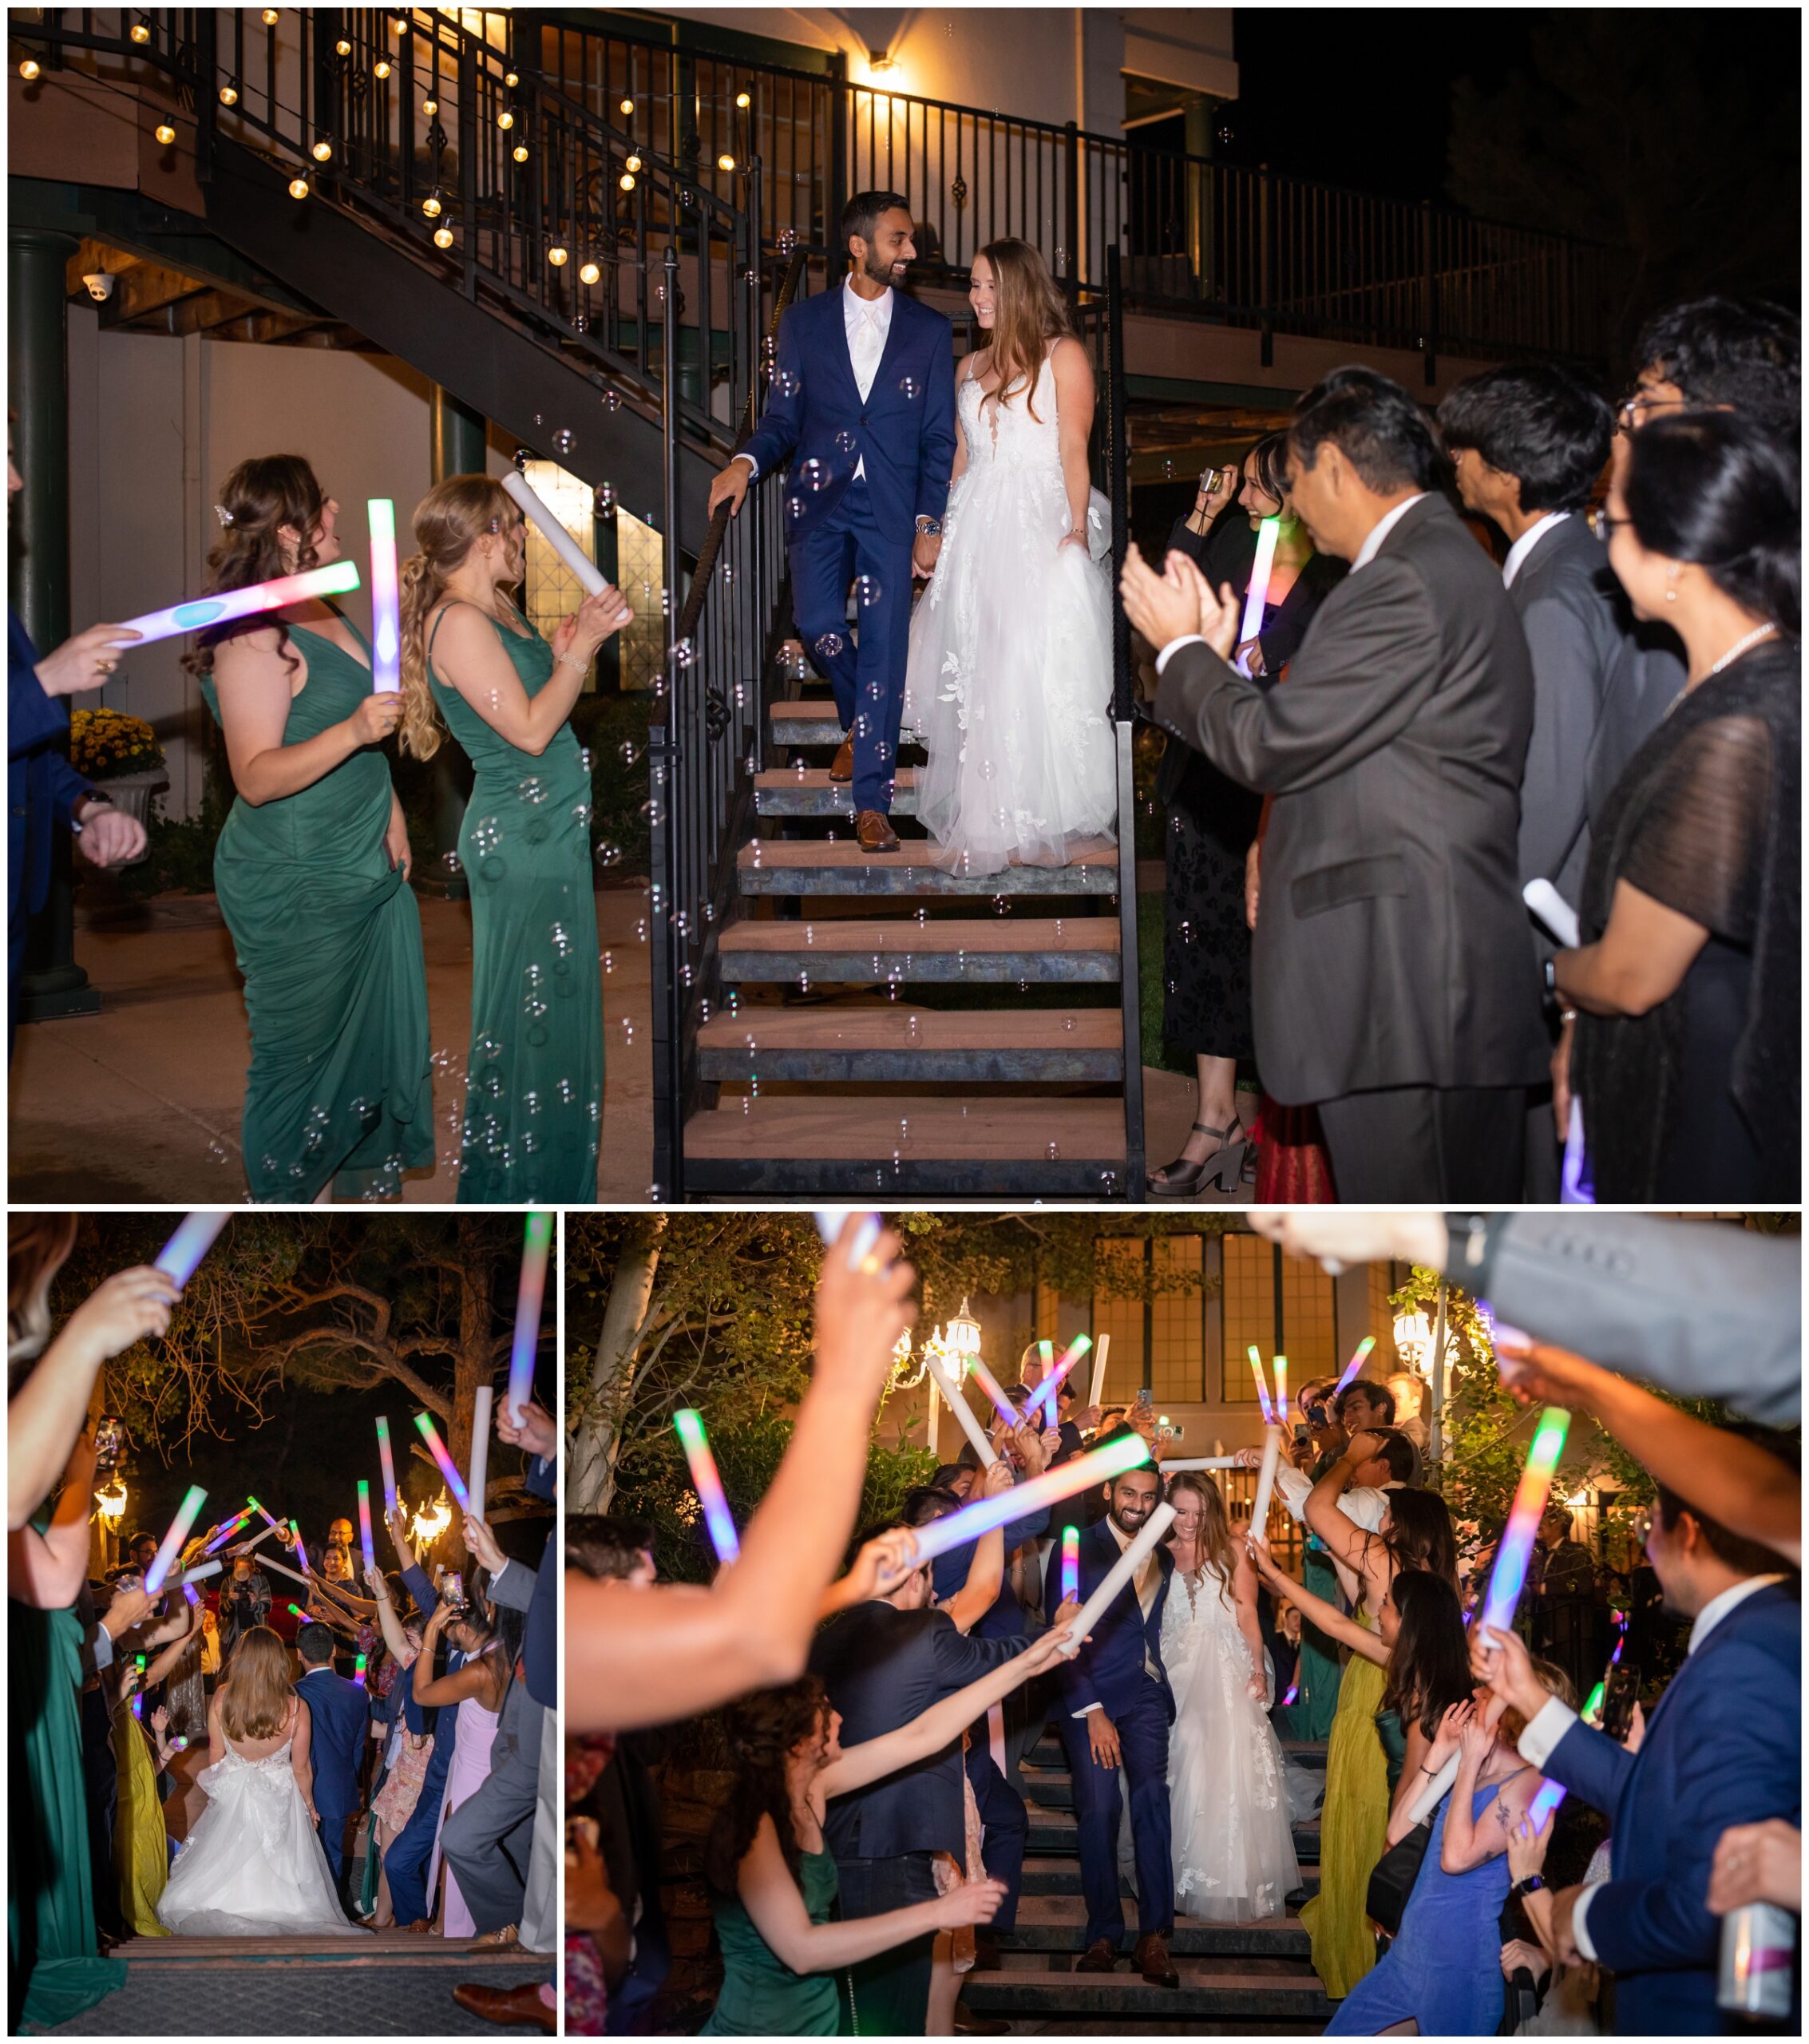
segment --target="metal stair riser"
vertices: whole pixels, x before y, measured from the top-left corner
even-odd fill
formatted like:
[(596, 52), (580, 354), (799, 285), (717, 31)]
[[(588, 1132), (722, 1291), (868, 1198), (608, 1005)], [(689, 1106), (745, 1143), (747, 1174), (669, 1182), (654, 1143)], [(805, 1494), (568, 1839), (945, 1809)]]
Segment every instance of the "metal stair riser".
[[(699, 1194), (801, 1198), (815, 1194), (992, 1202), (1017, 1198), (1106, 1199), (1124, 1178), (1122, 1157), (1047, 1163), (1019, 1158), (947, 1159), (932, 1157), (892, 1163), (837, 1159), (718, 1159), (691, 1156), (687, 1161), (687, 1184)], [(780, 1110), (777, 1101), (762, 1103), (768, 1115)]]
[(1115, 1083), (1122, 1075), (1122, 1053), (1113, 1049), (1072, 1052), (972, 1049), (968, 1050), (853, 1049), (845, 1052), (770, 1049), (761, 1045), (754, 1056), (728, 1048), (699, 1049), (699, 1071), (703, 1079), (734, 1083), (755, 1071), (762, 1079), (774, 1082), (923, 1083)]
[(1092, 2028), (1110, 2034), (1115, 2018), (1254, 2018), (1271, 2022), (1293, 2017), (1316, 2031), (1330, 2018), (1333, 2006), (1312, 1975), (1220, 1978), (1186, 1974), (1178, 1990), (1151, 1986), (1129, 1971), (1105, 1977), (1052, 1971), (1012, 1971), (964, 1975), (961, 1992), (964, 2003), (973, 2014), (1035, 2015), (1067, 2023), (1093, 2014), (1106, 2019)]
[[(1170, 1953), (1176, 1957), (1260, 1958), (1268, 1959), (1309, 1959), (1310, 1937), (1296, 1919), (1284, 1923), (1273, 1921), (1233, 1924), (1177, 1921), (1168, 1939)], [(1001, 1951), (1078, 1955), (1086, 1949), (1086, 1911), (1079, 1895), (1059, 1922), (1019, 1923), (1014, 1929), (996, 1934)], [(1135, 1901), (1125, 1909), (1128, 1938), (1134, 1941), (1139, 1925)]]
[[(845, 785), (821, 786), (783, 774), (763, 777), (756, 793), (756, 812), (762, 817), (852, 818), (853, 813), (851, 789)], [(893, 818), (916, 815), (916, 798), (914, 786), (895, 786), (888, 811)]]
[[(1045, 1855), (1043, 1865), (1037, 1866), (1027, 1858), (1022, 1880), (1021, 1894), (1027, 1897), (1082, 1896), (1083, 1891), (1078, 1856), (1071, 1852), (1067, 1856)], [(1318, 1893), (1320, 1876), (1316, 1864), (1300, 1866), (1302, 1890), (1308, 1895)], [(1134, 1887), (1127, 1876), (1120, 1876), (1119, 1891), (1122, 1898), (1134, 1899)]]
[[(837, 747), (846, 734), (832, 705), (818, 711), (813, 703), (809, 714), (778, 714), (776, 708), (768, 720), (774, 742), (783, 746)], [(899, 739), (900, 747), (921, 743), (921, 734), (910, 727), (901, 727)]]
[(753, 983), (794, 983), (807, 977), (813, 987), (845, 984), (870, 986), (890, 981), (955, 984), (1028, 981), (1043, 984), (1116, 983), (1119, 976), (1117, 951), (1051, 953), (1042, 952), (880, 952), (880, 971), (873, 972), (872, 952), (852, 955), (803, 945), (783, 952), (736, 950), (726, 941), (719, 949), (721, 976), (725, 988)]
[(909, 863), (909, 850), (903, 848), (896, 854), (869, 855), (861, 866), (816, 866), (793, 863), (766, 853), (758, 864), (744, 856), (738, 868), (738, 888), (742, 895), (873, 897), (1116, 896), (1118, 882), (1116, 864), (1055, 868), (1012, 866), (999, 873), (975, 876), (947, 873), (932, 866)]

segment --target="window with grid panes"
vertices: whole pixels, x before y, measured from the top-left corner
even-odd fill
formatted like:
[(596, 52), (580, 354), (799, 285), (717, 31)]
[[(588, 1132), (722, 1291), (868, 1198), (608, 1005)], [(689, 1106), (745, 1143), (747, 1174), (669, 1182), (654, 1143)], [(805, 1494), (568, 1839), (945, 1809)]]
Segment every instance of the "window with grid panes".
[(1151, 1245), (1153, 1260), (1164, 1285), (1172, 1285), (1178, 1273), (1192, 1280), (1185, 1289), (1154, 1290), (1150, 1305), (1150, 1380), (1156, 1404), (1199, 1402), (1205, 1397), (1202, 1289), (1203, 1238), (1197, 1235), (1157, 1238)]
[[(1381, 1262), (1367, 1266), (1371, 1327), (1377, 1334), (1378, 1345), (1376, 1357), (1389, 1373), (1399, 1367), (1392, 1339), (1393, 1310), (1388, 1303), (1391, 1291), (1398, 1288), (1392, 1263)], [(1377, 1374), (1373, 1367), (1365, 1373), (1372, 1376)]]
[(1290, 1384), (1297, 1385), (1311, 1376), (1339, 1373), (1345, 1359), (1337, 1354), (1334, 1280), (1315, 1261), (1285, 1255), (1282, 1260), (1282, 1326)]
[(1260, 1351), (1266, 1374), (1276, 1345), (1275, 1282), (1276, 1254), (1272, 1245), (1256, 1236), (1229, 1231), (1223, 1238), (1221, 1396), (1227, 1404), (1256, 1405), (1257, 1395), (1246, 1351), (1253, 1343)]
[(615, 517), (617, 542), (617, 584), (634, 614), (633, 622), (619, 635), (620, 684), (624, 690), (652, 690), (661, 673), (666, 655), (666, 637), (662, 604), (664, 569), (663, 536), (655, 529), (618, 505)]
[[(1102, 1403), (1129, 1405), (1147, 1379), (1145, 1345), (1145, 1305), (1141, 1297), (1109, 1296), (1096, 1285), (1093, 1304), (1093, 1338), (1096, 1347), (1108, 1335), (1110, 1341)], [(1097, 1242), (1098, 1262), (1102, 1269), (1117, 1262), (1127, 1266), (1124, 1283), (1140, 1288), (1146, 1246), (1143, 1241), (1109, 1238)], [(1091, 1369), (1091, 1358), (1076, 1366), (1076, 1376), (1085, 1376)]]

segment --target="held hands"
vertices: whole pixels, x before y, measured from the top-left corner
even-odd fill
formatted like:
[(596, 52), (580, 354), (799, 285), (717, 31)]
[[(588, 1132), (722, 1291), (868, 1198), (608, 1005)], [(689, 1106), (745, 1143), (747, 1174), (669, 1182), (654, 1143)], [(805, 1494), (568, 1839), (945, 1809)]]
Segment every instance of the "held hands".
[(1088, 537), (1085, 529), (1071, 529), (1063, 536), (1057, 544), (1057, 553), (1067, 549), (1077, 546), (1087, 550), (1088, 545)]
[(1629, 1714), (1629, 1727), (1622, 1744), (1629, 1754), (1637, 1754), (1643, 1745), (1647, 1727), (1642, 1705), (1637, 1699)]
[(139, 1586), (117, 1590), (100, 1622), (116, 1642), (142, 1622), (157, 1602)]
[(82, 828), (75, 844), (89, 864), (101, 869), (132, 862), (142, 854), (148, 842), (146, 830), (141, 822), (110, 806), (101, 806), (81, 820)]
[(1471, 1714), (1459, 1729), (1459, 1745), (1463, 1762), (1480, 1769), (1494, 1742), (1494, 1724), (1504, 1706), (1498, 1697), (1492, 1700), (1487, 1711), (1478, 1712), (1472, 1707)]
[(551, 1461), (557, 1452), (556, 1431), (551, 1415), (531, 1397), (522, 1404), (522, 1424), (518, 1428), (510, 1422), (509, 1402), (506, 1395), (496, 1407), (495, 1432), (498, 1440), (537, 1459)]
[(1217, 469), (1217, 480), (1210, 491), (1197, 489), (1194, 511), (1210, 525), (1229, 506), (1241, 485), (1241, 467), (1233, 465)]
[(137, 630), (121, 625), (102, 623), (93, 625), (69, 639), (36, 664), (35, 675), (47, 696), (64, 696), (103, 686), (117, 666), (119, 651), (142, 637)]
[(380, 745), (391, 735), (399, 723), (403, 709), (401, 691), (374, 691), (362, 699), (356, 711), (345, 722), (358, 747)]
[(729, 502), (731, 516), (738, 514), (745, 500), (753, 473), (753, 464), (745, 458), (737, 457), (713, 479), (708, 496), (707, 511), (712, 519), (721, 504)]
[(413, 1550), (408, 1537), (409, 1519), (406, 1509), (398, 1499), (398, 1504), (384, 1512), (384, 1522), (399, 1556), (406, 1567), (414, 1559)]
[(942, 543), (940, 536), (928, 534), (919, 532), (913, 541), (912, 557), (913, 579), (927, 580), (934, 574)]

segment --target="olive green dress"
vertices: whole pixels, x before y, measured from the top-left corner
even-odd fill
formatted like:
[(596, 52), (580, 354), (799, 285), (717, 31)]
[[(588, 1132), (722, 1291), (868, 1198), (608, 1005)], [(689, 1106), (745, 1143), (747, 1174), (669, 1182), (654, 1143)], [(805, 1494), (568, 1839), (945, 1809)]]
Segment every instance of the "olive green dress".
[[(537, 757), (515, 747), (433, 673), (431, 661), (443, 609), (429, 637), (427, 670), (435, 703), (476, 770), (458, 845), (469, 884), (473, 934), (472, 1025), (457, 1198), (461, 1202), (594, 1203), (604, 1087), (603, 1014), (589, 830), (591, 790), (588, 763), (568, 723)], [(552, 648), (540, 636), (513, 632), (489, 618), (530, 699), (549, 682), (555, 663)]]
[[(216, 846), (216, 889), (243, 976), (253, 1047), (241, 1135), (247, 1181), (253, 1200), (309, 1202), (330, 1182), (338, 1199), (399, 1194), (401, 1172), (433, 1163), (429, 1038), (419, 910), (400, 867), (392, 866), (385, 842), (394, 798), (389, 766), (381, 749), (363, 747), (307, 788), (257, 806), (236, 798)], [(350, 716), (372, 689), (371, 673), (328, 638), (295, 624), (288, 631), (307, 662), (307, 680), (291, 703), (283, 743), (300, 744)], [(216, 719), (220, 704), (211, 679), (202, 689)]]
[(1344, 1669), (1328, 1749), (1326, 1794), (1321, 1812), (1320, 1888), (1300, 1912), (1311, 1939), (1312, 1964), (1329, 1998), (1341, 2000), (1376, 1964), (1375, 1939), (1366, 1911), (1369, 1877), (1386, 1847), (1388, 1812), (1387, 1757), (1376, 1723), (1387, 1680), (1383, 1667), (1355, 1655)]
[[(724, 1979), (715, 2010), (699, 2034), (783, 2036), (837, 2034), (839, 2018), (837, 1979), (832, 1973), (797, 1975), (771, 1951), (738, 1898), (713, 1897), (717, 1932), (724, 1963)], [(829, 1921), (839, 1891), (833, 1856), (825, 1852), (801, 1853), (798, 1882), (810, 1921), (818, 1924)]]

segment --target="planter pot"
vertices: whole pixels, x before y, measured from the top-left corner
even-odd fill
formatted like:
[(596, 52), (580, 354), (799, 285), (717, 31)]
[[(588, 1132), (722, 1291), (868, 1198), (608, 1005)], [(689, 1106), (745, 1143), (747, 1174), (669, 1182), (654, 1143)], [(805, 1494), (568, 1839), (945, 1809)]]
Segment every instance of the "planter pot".
[[(150, 800), (153, 794), (168, 787), (167, 770), (161, 766), (138, 772), (95, 781), (95, 788), (105, 794), (120, 812), (131, 817), (148, 827)], [(145, 850), (137, 860), (122, 862), (133, 865), (148, 856), (148, 844)]]

